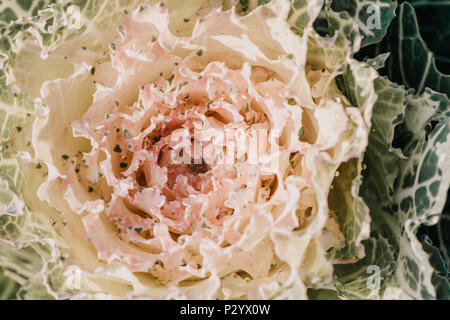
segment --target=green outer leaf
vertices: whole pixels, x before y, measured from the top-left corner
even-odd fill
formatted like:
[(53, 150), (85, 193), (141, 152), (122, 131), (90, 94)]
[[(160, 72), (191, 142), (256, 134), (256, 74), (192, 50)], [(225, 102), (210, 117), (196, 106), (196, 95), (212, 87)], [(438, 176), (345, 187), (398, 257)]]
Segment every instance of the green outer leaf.
[(398, 7), (398, 18), (394, 20), (386, 38), (380, 46), (381, 50), (391, 52), (391, 55), (387, 62), (387, 70), (390, 80), (403, 84), (408, 88), (412, 88), (416, 89), (418, 93), (422, 93), (426, 87), (450, 95), (450, 75), (443, 74), (437, 69), (433, 52), (430, 51), (421, 36), (417, 18), (413, 8), (409, 3), (405, 2)]
[[(404, 111), (406, 107), (405, 92), (403, 88), (395, 84), (384, 78), (379, 78), (374, 81), (375, 90), (378, 96), (372, 116), (372, 130), (369, 136), (369, 146), (366, 151), (365, 156), (366, 173), (365, 174), (365, 185), (370, 185), (372, 192), (364, 199), (373, 201), (382, 200), (383, 204), (391, 202), (393, 197), (394, 189), (393, 185), (400, 169), (398, 163), (398, 156), (400, 153), (392, 147), (392, 141), (394, 137), (394, 127), (404, 120)], [(383, 161), (378, 161), (383, 158)]]
[[(353, 264), (339, 264), (334, 266), (338, 296), (343, 299), (372, 299), (382, 297), (392, 277), (395, 268), (394, 261), (394, 254), (392, 248), (386, 239), (377, 236), (363, 241), (366, 254), (364, 258)], [(378, 275), (380, 276), (379, 288), (375, 287), (370, 287), (373, 278)], [(379, 268), (379, 273), (374, 272), (370, 267), (375, 266)], [(374, 280), (373, 284), (377, 284)]]
[(436, 62), (437, 68), (442, 72), (448, 74), (450, 73), (450, 46), (447, 45), (450, 41), (450, 19), (447, 18), (450, 16), (450, 1), (446, 0), (409, 0), (408, 2), (412, 4), (415, 10), (420, 27), (420, 32), (429, 49), (433, 52)]
[(348, 41), (341, 33), (337, 33), (334, 38), (325, 38), (315, 34), (308, 38), (307, 63), (314, 69), (326, 69), (332, 71), (343, 71), (346, 65), (346, 60), (350, 50), (350, 45)]
[(4, 61), (4, 59), (12, 54), (12, 44), (11, 39), (21, 31), (29, 27), (30, 25), (27, 21), (38, 14), (38, 11), (46, 8), (51, 4), (56, 2), (56, 0), (14, 0), (10, 1), (2, 1), (0, 4), (0, 31), (1, 35), (0, 46), (0, 58), (3, 57), (0, 61)]
[[(51, 298), (43, 284), (45, 282), (40, 277), (40, 272), (43, 267), (43, 259), (38, 252), (31, 247), (27, 247), (22, 249), (15, 248), (3, 242), (0, 242), (0, 250), (2, 258), (0, 259), (0, 263), (3, 267), (3, 276), (10, 279), (9, 286), (16, 289), (15, 292), (15, 296), (12, 296), (13, 290), (9, 289), (8, 299), (14, 299), (20, 297), (24, 298), (49, 299)], [(17, 284), (20, 285), (20, 289), (17, 290)]]
[(422, 243), (424, 249), (430, 256), (430, 261), (432, 265), (435, 270), (432, 276), (432, 282), (436, 289), (436, 295), (437, 299), (444, 300), (450, 300), (450, 274), (449, 270), (448, 261), (446, 262), (442, 256), (438, 248), (434, 246), (430, 238), (426, 234), (423, 238)]
[[(62, 289), (64, 280), (60, 249), (54, 245), (58, 242), (58, 237), (46, 218), (28, 210), (23, 201), (9, 190), (7, 182), (0, 181), (1, 200), (2, 209), (0, 216), (0, 270), (3, 277), (9, 278), (20, 285), (16, 298), (38, 299), (51, 299), (58, 291)], [(14, 298), (8, 295), (8, 299)]]
[(291, 8), (289, 12), (287, 20), (290, 25), (292, 30), (296, 33), (302, 36), (305, 28), (311, 24), (317, 17), (323, 4), (323, 0), (310, 1), (302, 0), (291, 0)]
[(0, 177), (8, 181), (9, 187), (14, 193), (19, 194), (21, 186), (23, 182), (23, 174), (21, 173), (19, 161), (15, 156), (11, 154), (9, 141), (13, 137), (19, 134), (23, 127), (30, 123), (34, 114), (34, 107), (33, 102), (29, 99), (28, 94), (23, 92), (16, 94), (11, 88), (6, 85), (6, 78), (0, 69), (0, 139), (1, 143), (0, 158)]
[(336, 291), (331, 289), (313, 289), (311, 288), (307, 290), (308, 298), (311, 300), (337, 300), (339, 299), (338, 295)]
[[(407, 296), (418, 299), (429, 299), (435, 297), (435, 289), (432, 284), (432, 268), (428, 261), (428, 256), (417, 239), (415, 234), (421, 224), (431, 225), (437, 222), (444, 205), (450, 177), (449, 157), (450, 143), (450, 125), (449, 121), (450, 103), (447, 97), (428, 89), (420, 96), (411, 95), (386, 79), (379, 78), (377, 88), (379, 100), (374, 108), (373, 127), (365, 162), (368, 167), (364, 174), (367, 178), (362, 185), (362, 194), (371, 210), (372, 229), (378, 231), (393, 246), (396, 269), (392, 282), (387, 286), (393, 289), (386, 293), (385, 299), (395, 292), (394, 288), (400, 289)], [(392, 146), (395, 136), (404, 136), (408, 136), (401, 153)], [(394, 136), (391, 130), (385, 130), (400, 122)], [(429, 127), (433, 122), (437, 125), (433, 128)]]
[(333, 181), (332, 188), (329, 193), (328, 200), (330, 210), (336, 214), (343, 234), (345, 238), (345, 247), (339, 250), (334, 248), (329, 252), (333, 260), (342, 260), (353, 261), (364, 256), (361, 244), (361, 240), (368, 237), (369, 225), (369, 211), (362, 198), (358, 195), (361, 182), (360, 167), (360, 159), (352, 159), (347, 162), (341, 164), (337, 171), (339, 174)]
[[(361, 47), (379, 42), (384, 37), (389, 26), (395, 15), (395, 9), (397, 5), (397, 1), (387, 0), (350, 0), (346, 1), (334, 0), (327, 1), (326, 11), (331, 35), (338, 29), (342, 30), (349, 40), (353, 42), (359, 38), (358, 33), (362, 38)], [(356, 47), (359, 48), (359, 43)]]
[(384, 68), (385, 64), (386, 61), (389, 56), (389, 53), (384, 53), (382, 54), (381, 54), (372, 59), (367, 59), (367, 63), (373, 67), (377, 70), (383, 68)]
[[(395, 299), (413, 298), (417, 299), (444, 298), (448, 297), (448, 271), (443, 269), (443, 260), (438, 259), (437, 249), (423, 241), (424, 248), (415, 236), (420, 224), (435, 224), (442, 210), (449, 185), (449, 146), (450, 134), (449, 115), (450, 103), (446, 96), (428, 89), (422, 96), (414, 96), (408, 91), (384, 78), (378, 78), (375, 82), (375, 88), (379, 98), (374, 107), (372, 131), (364, 162), (366, 167), (361, 193), (371, 211), (373, 237), (364, 241), (366, 257), (355, 264), (334, 265), (336, 278), (335, 289), (340, 299), (363, 299), (372, 298)], [(367, 283), (370, 275), (367, 268), (372, 265), (379, 267), (381, 272), (381, 281), (379, 289), (369, 290)], [(396, 136), (413, 129), (403, 150), (395, 149), (392, 144)], [(320, 290), (313, 293), (313, 297), (322, 295)], [(434, 128), (428, 127), (432, 122), (436, 124)], [(326, 297), (330, 288), (325, 288)], [(394, 132), (395, 125), (398, 129)]]
[(5, 275), (5, 271), (1, 267), (0, 269), (0, 300), (10, 300), (15, 299), (20, 288), (20, 284), (9, 277)]
[(421, 228), (420, 233), (430, 240), (430, 243), (433, 242), (432, 245), (439, 249), (439, 254), (442, 258), (443, 262), (446, 266), (448, 274), (448, 277), (450, 277), (450, 188), (447, 193), (447, 200), (441, 217), (439, 223), (433, 226)]

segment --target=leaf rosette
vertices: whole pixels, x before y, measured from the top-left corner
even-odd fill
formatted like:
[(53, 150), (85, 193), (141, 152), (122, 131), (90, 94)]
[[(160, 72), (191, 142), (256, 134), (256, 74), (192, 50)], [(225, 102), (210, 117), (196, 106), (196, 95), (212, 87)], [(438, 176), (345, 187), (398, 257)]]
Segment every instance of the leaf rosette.
[[(384, 15), (381, 30), (371, 31), (364, 26), (369, 18), (364, 13), (371, 1), (357, 2), (354, 10), (330, 1), (190, 1), (183, 2), (97, 1), (63, 1), (35, 11), (30, 18), (17, 19), (5, 28), (0, 53), (4, 61), (0, 81), (5, 105), (14, 107), (0, 109), (0, 119), (8, 119), (2, 133), (0, 200), (3, 206), (0, 223), (1, 251), (14, 259), (0, 260), (0, 267), (26, 259), (33, 262), (34, 270), (20, 269), (6, 275), (5, 286), (22, 297), (89, 298), (212, 299), (303, 299), (330, 292), (341, 298), (417, 297), (421, 294), (432, 297), (431, 267), (426, 260), (419, 287), (404, 266), (428, 259), (414, 235), (416, 226), (433, 220), (432, 211), (439, 211), (443, 200), (427, 205), (414, 198), (424, 209), (414, 213), (405, 203), (417, 186), (400, 187), (395, 179), (407, 179), (417, 170), (416, 161), (441, 163), (447, 153), (436, 151), (436, 145), (446, 145), (445, 98), (429, 89), (420, 97), (379, 77), (374, 67), (383, 67), (387, 54), (362, 63), (352, 57), (360, 48), (380, 41), (393, 17), (396, 3), (389, 1), (378, 1)], [(425, 145), (423, 131), (410, 133), (414, 124), (438, 121), (443, 134), (430, 134), (435, 144)], [(374, 290), (364, 287), (370, 265), (379, 265), (385, 283)], [(411, 137), (403, 151), (393, 147), (394, 134)], [(430, 189), (434, 196), (443, 193), (449, 179)], [(327, 20), (328, 34), (318, 33), (317, 20)], [(385, 217), (399, 208), (405, 211), (394, 218)], [(425, 104), (427, 112), (422, 118), (416, 114)], [(449, 176), (443, 168), (439, 176)]]

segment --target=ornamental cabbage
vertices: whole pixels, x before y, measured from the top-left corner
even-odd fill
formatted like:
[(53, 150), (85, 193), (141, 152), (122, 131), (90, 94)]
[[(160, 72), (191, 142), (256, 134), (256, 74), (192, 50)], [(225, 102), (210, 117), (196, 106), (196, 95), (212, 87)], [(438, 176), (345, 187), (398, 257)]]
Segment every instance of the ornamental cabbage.
[[(0, 155), (0, 298), (7, 299), (448, 299), (450, 292), (448, 268), (448, 212), (444, 208), (450, 181), (450, 116), (447, 76), (439, 72), (433, 57), (420, 35), (412, 5), (388, 0), (364, 0), (344, 8), (341, 1), (212, 1), (65, 0), (24, 4), (19, 1), (2, 9), (0, 56), (0, 120), (2, 145)], [(429, 67), (418, 82), (412, 76), (402, 51), (426, 51)], [(392, 48), (388, 39), (407, 35), (418, 43)], [(370, 8), (375, 9), (378, 26), (374, 28)], [(416, 28), (402, 28), (411, 18)]]

